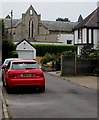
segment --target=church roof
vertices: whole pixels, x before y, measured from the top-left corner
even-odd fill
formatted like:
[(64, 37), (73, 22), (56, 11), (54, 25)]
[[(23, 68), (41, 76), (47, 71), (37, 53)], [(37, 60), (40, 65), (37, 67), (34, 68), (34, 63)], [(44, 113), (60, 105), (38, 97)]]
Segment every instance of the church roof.
[(99, 7), (95, 10), (83, 20), (76, 25), (73, 29), (76, 29), (84, 27), (95, 28), (99, 28), (98, 24), (99, 22)]
[[(11, 19), (4, 19), (5, 24), (5, 28), (11, 28)], [(12, 26), (13, 26), (17, 23), (18, 19), (13, 19), (12, 22)]]
[(68, 22), (54, 21), (41, 21), (42, 24), (51, 31), (64, 31), (71, 32), (73, 27), (77, 24), (74, 22)]

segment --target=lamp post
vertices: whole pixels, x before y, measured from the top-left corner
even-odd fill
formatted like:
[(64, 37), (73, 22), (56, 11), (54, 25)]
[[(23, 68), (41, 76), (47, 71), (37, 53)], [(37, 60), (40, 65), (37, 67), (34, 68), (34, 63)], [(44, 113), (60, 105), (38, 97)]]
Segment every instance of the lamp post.
[(12, 22), (13, 14), (13, 10), (11, 10), (11, 39), (12, 37)]

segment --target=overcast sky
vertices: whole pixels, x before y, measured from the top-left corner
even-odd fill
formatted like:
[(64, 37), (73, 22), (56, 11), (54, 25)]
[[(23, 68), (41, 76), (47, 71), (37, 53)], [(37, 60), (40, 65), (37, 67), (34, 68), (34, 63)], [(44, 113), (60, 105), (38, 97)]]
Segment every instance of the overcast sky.
[(56, 0), (50, 0), (50, 2), (47, 0), (46, 1), (46, 2), (43, 0), (34, 0), (34, 1), (32, 0), (33, 2), (26, 0), (17, 0), (17, 3), (16, 0), (13, 3), (11, 0), (8, 2), (5, 0), (1, 0), (0, 5), (0, 18), (5, 18), (8, 14), (10, 15), (11, 8), (13, 11), (13, 18), (20, 18), (22, 17), (22, 13), (25, 13), (27, 9), (28, 9), (31, 4), (39, 15), (40, 13), (41, 15), (41, 20), (46, 20), (55, 21), (58, 17), (63, 18), (68, 18), (73, 22), (77, 21), (78, 18), (80, 14), (81, 14), (84, 19), (87, 16), (93, 11), (97, 8), (97, 4), (98, 0), (91, 0), (89, 1), (79, 0), (79, 2), (77, 1), (68, 0), (64, 2), (63, 0), (59, 1), (61, 0), (54, 1)]

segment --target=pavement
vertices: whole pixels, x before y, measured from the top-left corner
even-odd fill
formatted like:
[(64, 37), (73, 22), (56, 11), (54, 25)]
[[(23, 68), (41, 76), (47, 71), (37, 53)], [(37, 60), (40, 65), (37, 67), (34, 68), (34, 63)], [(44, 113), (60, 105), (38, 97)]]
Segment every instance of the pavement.
[(95, 76), (63, 76), (65, 77), (61, 76), (61, 72), (60, 71), (56, 71), (54, 72), (49, 72), (50, 74), (61, 77), (62, 78), (65, 80), (67, 80), (75, 83), (85, 87), (97, 90), (99, 90), (98, 86), (97, 88), (98, 84), (97, 86), (99, 79), (99, 77)]
[[(53, 75), (63, 78), (65, 80), (71, 81), (82, 86), (97, 90), (98, 77), (94, 76), (64, 76), (66, 77), (61, 76), (61, 72), (60, 71), (56, 71), (54, 72), (47, 72), (50, 73), (52, 75)], [(0, 120), (1, 120), (3, 115), (5, 118), (5, 115), (7, 119), (8, 117), (7, 108), (4, 97), (2, 93), (2, 83), (0, 80)]]

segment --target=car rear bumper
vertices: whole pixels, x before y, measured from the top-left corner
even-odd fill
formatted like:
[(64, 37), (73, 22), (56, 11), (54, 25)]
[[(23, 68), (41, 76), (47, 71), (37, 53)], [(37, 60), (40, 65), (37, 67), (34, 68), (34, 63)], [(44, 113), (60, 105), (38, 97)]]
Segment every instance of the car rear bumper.
[(8, 86), (10, 87), (23, 86), (45, 86), (45, 79), (41, 78), (39, 79), (9, 79), (7, 82)]

